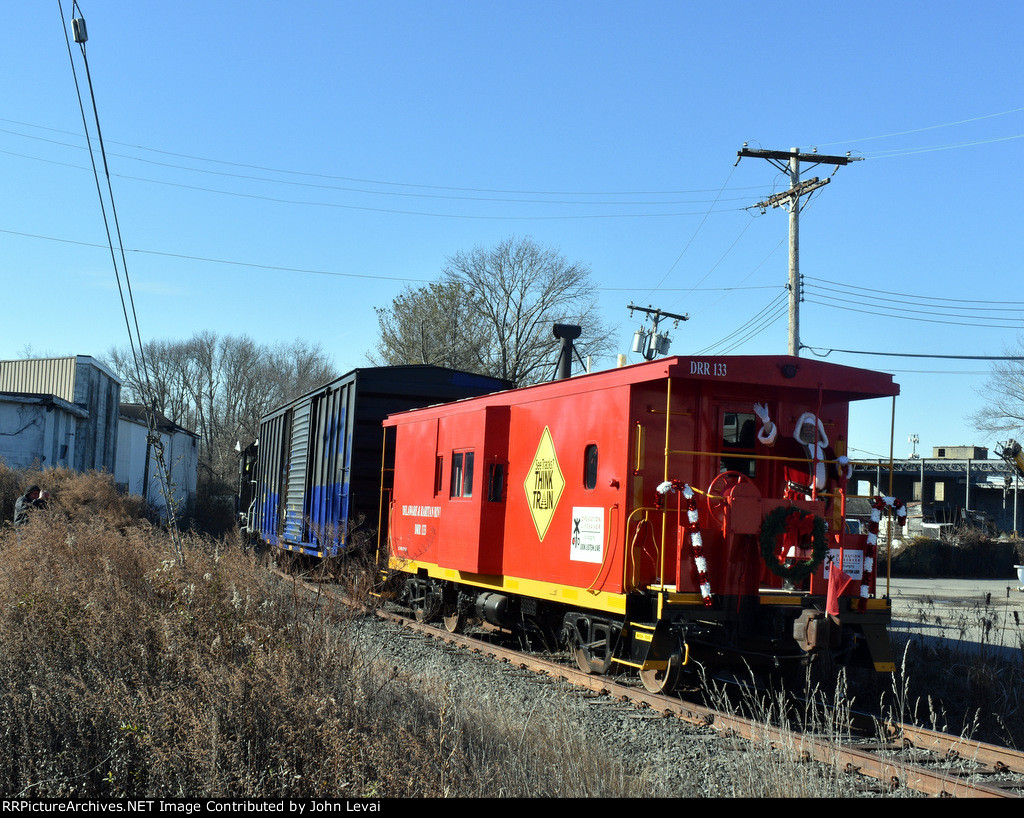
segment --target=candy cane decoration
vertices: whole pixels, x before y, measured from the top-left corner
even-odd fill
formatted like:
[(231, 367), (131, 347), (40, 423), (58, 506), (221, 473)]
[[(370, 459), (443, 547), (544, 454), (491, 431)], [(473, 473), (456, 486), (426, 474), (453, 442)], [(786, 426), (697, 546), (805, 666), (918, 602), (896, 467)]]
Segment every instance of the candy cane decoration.
[(710, 583), (707, 571), (707, 564), (703, 550), (702, 538), (699, 529), (699, 515), (694, 491), (689, 485), (674, 480), (664, 482), (658, 486), (656, 490), (658, 494), (663, 496), (670, 492), (680, 491), (687, 501), (687, 508), (684, 522), (682, 516), (682, 511), (680, 507), (680, 516), (682, 527), (689, 536), (694, 563), (697, 570), (699, 585), (705, 607), (711, 607), (713, 603)]
[(877, 496), (873, 501), (864, 559), (864, 563), (858, 608), (861, 613), (866, 609), (866, 601), (870, 593), (870, 586), (875, 578), (878, 530), (882, 512), (885, 508), (892, 508), (896, 514), (897, 523), (902, 527), (906, 521), (906, 506), (899, 500), (893, 497)]
[(707, 563), (703, 551), (702, 538), (699, 529), (699, 516), (696, 497), (691, 487), (687, 484), (683, 486), (682, 493), (687, 500), (687, 512), (684, 528), (690, 537), (694, 563), (698, 573), (698, 579), (704, 605), (709, 608), (712, 604), (711, 589), (707, 571)]

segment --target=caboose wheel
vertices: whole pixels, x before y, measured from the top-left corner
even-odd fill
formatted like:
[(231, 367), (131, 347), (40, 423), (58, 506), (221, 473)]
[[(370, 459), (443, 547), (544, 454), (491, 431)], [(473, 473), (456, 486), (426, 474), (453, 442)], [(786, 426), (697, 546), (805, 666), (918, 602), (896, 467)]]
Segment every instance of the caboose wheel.
[(582, 671), (589, 674), (603, 675), (607, 673), (611, 664), (611, 656), (604, 659), (597, 659), (589, 648), (584, 646), (578, 646), (575, 650), (575, 658), (578, 668)]
[(444, 615), (442, 619), (443, 625), (446, 631), (450, 633), (460, 633), (464, 630), (467, 618), (464, 611), (457, 609)]
[(648, 692), (659, 694), (672, 692), (680, 676), (682, 664), (680, 655), (677, 651), (671, 655), (667, 667), (663, 669), (641, 670), (639, 676), (644, 687)]
[(417, 621), (423, 623), (435, 622), (441, 613), (441, 605), (439, 597), (432, 593), (428, 593), (423, 600), (419, 601), (414, 607), (414, 614)]
[(578, 667), (585, 673), (601, 675), (607, 674), (611, 668), (614, 650), (621, 628), (620, 624), (591, 617), (586, 614), (573, 618), (571, 638), (574, 649), (574, 656)]

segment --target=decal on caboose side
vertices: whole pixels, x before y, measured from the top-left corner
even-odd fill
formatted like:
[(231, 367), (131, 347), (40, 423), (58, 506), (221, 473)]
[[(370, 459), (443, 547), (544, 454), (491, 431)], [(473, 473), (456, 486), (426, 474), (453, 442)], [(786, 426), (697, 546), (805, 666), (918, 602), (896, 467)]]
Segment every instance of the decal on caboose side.
[(440, 506), (428, 506), (406, 505), (402, 505), (402, 516), (440, 517)]
[(604, 528), (604, 509), (600, 507), (573, 507), (572, 520), (572, 532), (570, 548), (570, 560), (599, 564), (603, 562)]
[(824, 579), (829, 579), (829, 570), (832, 565), (839, 566), (842, 558), (841, 570), (852, 579), (860, 580), (863, 576), (864, 560), (864, 551), (852, 548), (846, 548), (841, 551), (837, 548), (831, 548), (828, 554), (829, 558), (824, 561), (823, 568)]
[(549, 429), (545, 426), (534, 458), (524, 483), (524, 488), (528, 507), (540, 540), (543, 541), (565, 485), (565, 481), (559, 466), (552, 438)]

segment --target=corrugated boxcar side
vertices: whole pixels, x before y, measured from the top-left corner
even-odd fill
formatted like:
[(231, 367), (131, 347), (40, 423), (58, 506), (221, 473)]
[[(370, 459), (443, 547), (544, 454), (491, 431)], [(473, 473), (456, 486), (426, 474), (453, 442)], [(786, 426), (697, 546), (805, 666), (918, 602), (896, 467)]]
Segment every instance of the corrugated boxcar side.
[(306, 503), (308, 525), (307, 540), (319, 543), (321, 548), (335, 548), (342, 544), (347, 534), (345, 522), (350, 516), (350, 483), (354, 409), (356, 402), (356, 383), (353, 379), (335, 384), (311, 399), (308, 476), (309, 494)]
[(289, 412), (281, 412), (273, 416), (264, 418), (261, 424), (259, 454), (256, 470), (257, 491), (254, 526), (265, 540), (273, 544), (278, 544), (281, 532), (282, 484), (286, 459), (285, 446), (290, 416)]
[(311, 553), (332, 553), (346, 542), (355, 526), (375, 527), (378, 519), (383, 434), (382, 421), (390, 413), (492, 392), (510, 386), (502, 380), (429, 366), (360, 368), (264, 417), (261, 426), (257, 479), (256, 528), (269, 543)]

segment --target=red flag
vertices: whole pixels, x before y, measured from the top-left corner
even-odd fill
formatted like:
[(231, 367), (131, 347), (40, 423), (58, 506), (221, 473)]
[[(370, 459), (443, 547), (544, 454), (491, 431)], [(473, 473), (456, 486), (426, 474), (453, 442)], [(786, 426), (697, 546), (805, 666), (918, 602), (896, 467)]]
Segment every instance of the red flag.
[(826, 612), (830, 615), (835, 616), (839, 616), (839, 608), (838, 601), (848, 585), (853, 581), (851, 577), (841, 570), (836, 562), (832, 561), (830, 566), (826, 604)]

